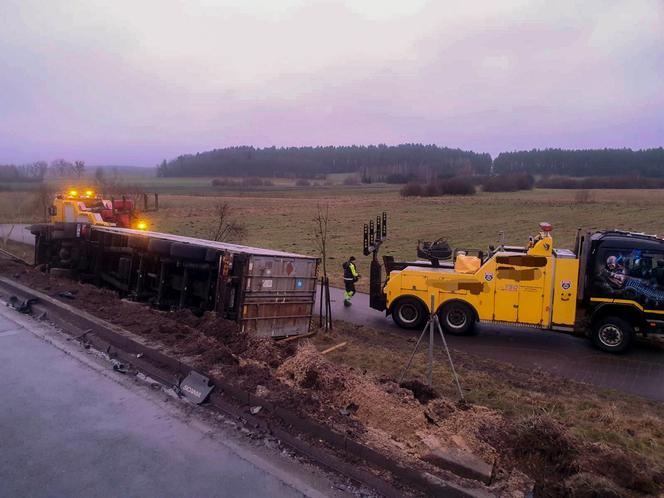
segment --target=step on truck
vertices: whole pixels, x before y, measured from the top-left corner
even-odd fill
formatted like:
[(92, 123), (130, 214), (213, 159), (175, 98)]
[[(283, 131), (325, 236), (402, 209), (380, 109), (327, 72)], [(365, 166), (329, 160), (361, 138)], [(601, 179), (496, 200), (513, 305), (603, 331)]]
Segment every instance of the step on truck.
[(237, 322), (242, 330), (256, 336), (286, 336), (308, 333), (314, 306), (318, 258), (300, 254), (174, 235), (147, 230), (148, 222), (138, 216), (133, 204), (125, 197), (116, 201), (103, 199), (90, 190), (73, 189), (56, 197), (51, 208), (49, 222), (32, 225), (30, 229), (35, 236), (35, 265), (54, 274), (64, 274), (88, 282), (116, 290), (124, 298), (146, 302), (159, 309), (166, 310), (188, 308), (199, 314), (213, 310), (218, 316)]
[(583, 233), (578, 229), (574, 250), (555, 248), (552, 234), (552, 225), (540, 222), (538, 234), (530, 237), (526, 246), (509, 246), (502, 243), (487, 250), (452, 248), (442, 239), (432, 243), (418, 242), (418, 261), (400, 262), (389, 256), (383, 257), (386, 279), (382, 281), (382, 268), (376, 256), (387, 235), (387, 218), (384, 214), (364, 227), (364, 255), (372, 254), (370, 273), (370, 306), (391, 316), (399, 326), (408, 329), (421, 328), (429, 317), (431, 296), (434, 296), (440, 321), (446, 332), (455, 335), (471, 335), (478, 322), (496, 323), (574, 333), (582, 333), (589, 337), (597, 348), (606, 352), (621, 353), (627, 350), (635, 336), (663, 335), (664, 331), (664, 240), (654, 235), (616, 230), (606, 230)]

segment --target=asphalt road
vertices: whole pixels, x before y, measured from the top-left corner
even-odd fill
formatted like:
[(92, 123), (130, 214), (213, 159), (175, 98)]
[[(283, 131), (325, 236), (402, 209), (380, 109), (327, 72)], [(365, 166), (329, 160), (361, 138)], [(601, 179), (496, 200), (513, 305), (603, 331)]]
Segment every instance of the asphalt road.
[(188, 405), (129, 377), (113, 372), (106, 361), (85, 351), (77, 344), (66, 342), (60, 333), (14, 312), (0, 303), (0, 376), (3, 386), (0, 392), (0, 496), (32, 497), (51, 496), (85, 497), (128, 496), (154, 497), (213, 496), (289, 497), (304, 496), (343, 496), (319, 470), (309, 465), (304, 465), (282, 454), (279, 449), (255, 443), (219, 420), (199, 420)]
[[(638, 344), (627, 354), (618, 356), (597, 351), (587, 339), (559, 332), (543, 331), (531, 328), (517, 328), (484, 324), (479, 326), (478, 335), (464, 337), (446, 336), (450, 347), (466, 352), (528, 368), (539, 368), (559, 376), (596, 385), (602, 387), (614, 389), (656, 400), (664, 401), (664, 348), (655, 346)], [(388, 328), (402, 332), (405, 338), (415, 334), (419, 336), (419, 332), (403, 330), (396, 326), (391, 318), (369, 307), (369, 294), (358, 293), (354, 296), (352, 308), (343, 307), (343, 290), (331, 288), (333, 318), (381, 329)]]
[(35, 236), (27, 230), (28, 224), (0, 224), (0, 240), (4, 240), (5, 237), (10, 240), (29, 245), (35, 245)]

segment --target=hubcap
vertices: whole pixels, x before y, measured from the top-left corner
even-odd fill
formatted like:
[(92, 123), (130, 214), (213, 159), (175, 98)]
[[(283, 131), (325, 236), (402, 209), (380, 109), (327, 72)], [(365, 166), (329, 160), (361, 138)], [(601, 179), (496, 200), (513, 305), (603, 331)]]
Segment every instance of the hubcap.
[(621, 344), (623, 340), (623, 333), (621, 329), (615, 325), (611, 324), (608, 324), (601, 327), (598, 334), (599, 339), (602, 344), (608, 347), (615, 347)]
[(465, 326), (467, 320), (466, 313), (461, 309), (457, 308), (453, 308), (447, 313), (446, 320), (449, 327), (457, 329), (461, 328)]
[(400, 320), (405, 323), (409, 324), (413, 323), (418, 319), (419, 315), (418, 309), (412, 304), (408, 303), (400, 306), (398, 311)]

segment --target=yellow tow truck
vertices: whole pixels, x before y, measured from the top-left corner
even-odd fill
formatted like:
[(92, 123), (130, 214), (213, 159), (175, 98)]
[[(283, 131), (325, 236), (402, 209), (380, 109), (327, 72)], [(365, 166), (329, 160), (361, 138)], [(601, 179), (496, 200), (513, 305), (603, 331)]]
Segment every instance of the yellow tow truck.
[(134, 228), (143, 229), (147, 227), (146, 222), (137, 218), (134, 200), (123, 195), (118, 199), (104, 199), (92, 189), (78, 189), (72, 188), (56, 196), (49, 208), (50, 222), (54, 224), (81, 224), (101, 226), (116, 226), (124, 228)]
[(636, 334), (663, 334), (664, 327), (664, 240), (654, 235), (613, 230), (584, 233), (578, 230), (574, 250), (555, 248), (550, 223), (540, 223), (538, 232), (524, 247), (501, 245), (484, 250), (452, 249), (444, 242), (418, 243), (418, 255), (426, 259), (409, 262), (397, 262), (390, 256), (383, 257), (387, 278), (382, 282), (382, 269), (377, 257), (378, 250), (387, 235), (387, 218), (384, 214), (364, 227), (364, 255), (373, 254), (370, 275), (370, 306), (391, 315), (399, 326), (409, 329), (422, 327), (431, 312), (429, 303), (434, 296), (441, 324), (447, 333), (458, 335), (471, 334), (477, 322), (500, 323), (542, 329), (586, 333), (600, 350), (616, 353), (626, 351)]

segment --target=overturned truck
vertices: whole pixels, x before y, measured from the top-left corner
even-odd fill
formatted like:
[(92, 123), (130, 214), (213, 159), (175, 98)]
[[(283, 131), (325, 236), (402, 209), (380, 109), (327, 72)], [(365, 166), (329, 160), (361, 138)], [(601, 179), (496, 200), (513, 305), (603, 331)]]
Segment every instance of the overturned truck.
[(51, 270), (71, 272), (72, 276), (97, 285), (113, 288), (125, 297), (149, 303), (161, 309), (189, 308), (196, 312), (215, 311), (221, 316), (237, 322), (243, 331), (259, 336), (286, 336), (309, 332), (315, 297), (318, 260), (312, 257), (291, 253), (154, 232), (108, 226), (72, 222), (39, 224), (29, 227), (35, 238), (35, 263)]

